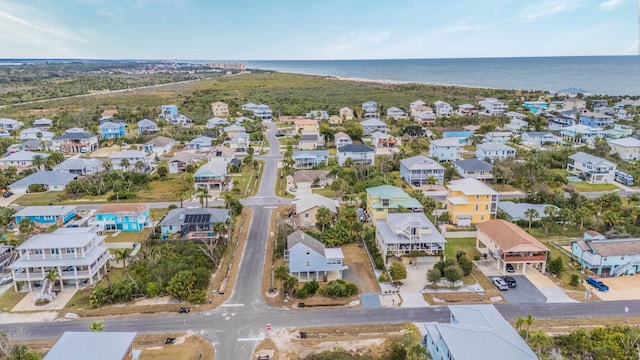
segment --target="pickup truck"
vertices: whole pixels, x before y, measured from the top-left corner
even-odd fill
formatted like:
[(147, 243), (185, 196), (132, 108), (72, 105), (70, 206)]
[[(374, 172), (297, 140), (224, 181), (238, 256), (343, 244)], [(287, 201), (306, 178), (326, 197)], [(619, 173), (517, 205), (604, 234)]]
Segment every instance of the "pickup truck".
[(596, 277), (590, 277), (586, 279), (587, 283), (591, 285), (595, 288), (600, 291), (608, 291), (609, 287), (602, 282), (600, 278)]

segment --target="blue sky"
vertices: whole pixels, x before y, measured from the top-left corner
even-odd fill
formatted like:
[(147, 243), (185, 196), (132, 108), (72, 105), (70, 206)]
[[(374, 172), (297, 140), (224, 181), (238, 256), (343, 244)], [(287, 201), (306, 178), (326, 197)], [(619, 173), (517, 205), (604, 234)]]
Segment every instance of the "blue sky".
[(600, 55), (638, 54), (639, 0), (254, 0), (0, 0), (0, 58), (57, 58), (234, 60), (436, 58)]

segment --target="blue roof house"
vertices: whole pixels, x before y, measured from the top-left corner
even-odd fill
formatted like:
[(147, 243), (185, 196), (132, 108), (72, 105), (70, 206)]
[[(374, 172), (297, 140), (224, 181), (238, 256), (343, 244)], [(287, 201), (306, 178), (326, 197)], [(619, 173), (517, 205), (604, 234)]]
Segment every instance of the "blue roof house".
[(613, 124), (613, 117), (608, 115), (592, 112), (587, 112), (580, 114), (580, 124), (592, 127), (603, 128), (609, 126)]
[(161, 108), (161, 116), (165, 118), (166, 118), (179, 115), (178, 114), (178, 109), (176, 105), (162, 105)]
[(96, 211), (95, 215), (94, 224), (102, 231), (113, 231), (136, 232), (140, 231), (145, 227), (149, 225), (149, 206), (145, 204), (127, 203), (119, 204), (107, 204), (103, 205)]
[(75, 206), (28, 206), (23, 209), (14, 215), (16, 223), (20, 223), (24, 219), (28, 218), (35, 224), (42, 226), (56, 225), (61, 227), (76, 216)]
[(101, 138), (104, 139), (116, 139), (125, 136), (126, 131), (125, 130), (126, 125), (124, 123), (104, 122), (99, 126), (100, 130)]
[(138, 127), (138, 133), (141, 135), (146, 134), (144, 133), (153, 134), (159, 132), (159, 129), (156, 123), (151, 120), (145, 118), (137, 123)]

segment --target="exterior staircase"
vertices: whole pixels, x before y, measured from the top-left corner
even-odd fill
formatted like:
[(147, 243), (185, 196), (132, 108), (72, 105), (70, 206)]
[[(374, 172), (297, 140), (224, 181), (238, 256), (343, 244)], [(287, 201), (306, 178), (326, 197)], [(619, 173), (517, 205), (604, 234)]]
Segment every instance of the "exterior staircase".
[(42, 288), (40, 292), (34, 296), (34, 302), (37, 302), (39, 300), (48, 300), (46, 301), (51, 302), (56, 299), (56, 294), (53, 290), (54, 284), (49, 279), (45, 279)]
[(636, 261), (632, 261), (622, 266), (617, 268), (612, 272), (609, 274), (612, 276), (617, 276), (621, 275), (633, 266), (640, 265), (640, 262)]

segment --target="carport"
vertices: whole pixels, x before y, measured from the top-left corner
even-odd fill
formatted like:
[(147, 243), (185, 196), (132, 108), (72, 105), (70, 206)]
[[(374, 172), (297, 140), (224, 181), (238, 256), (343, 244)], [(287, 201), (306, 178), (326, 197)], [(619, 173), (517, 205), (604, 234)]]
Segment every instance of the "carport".
[(477, 225), (477, 233), (476, 248), (489, 259), (495, 259), (495, 266), (502, 274), (506, 274), (506, 268), (507, 264), (511, 264), (517, 269), (522, 269), (522, 274), (526, 273), (527, 265), (531, 265), (544, 273), (549, 249), (531, 235), (527, 233), (516, 225), (507, 221), (499, 219), (493, 219)]

